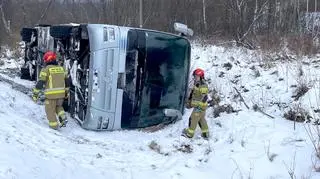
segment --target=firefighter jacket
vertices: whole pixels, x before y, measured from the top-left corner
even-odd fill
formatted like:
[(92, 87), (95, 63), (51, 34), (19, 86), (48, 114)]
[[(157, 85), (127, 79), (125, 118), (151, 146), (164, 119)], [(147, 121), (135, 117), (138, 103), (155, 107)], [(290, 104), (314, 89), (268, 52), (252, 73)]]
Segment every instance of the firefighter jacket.
[(58, 65), (47, 65), (46, 67), (42, 69), (40, 73), (39, 80), (36, 85), (36, 90), (44, 89), (42, 88), (45, 87), (44, 93), (46, 98), (49, 99), (57, 99), (64, 98), (66, 93), (66, 85), (65, 87), (66, 79), (66, 73), (63, 67)]
[(208, 94), (209, 90), (208, 89), (208, 85), (203, 81), (198, 82), (200, 83), (195, 84), (193, 88), (192, 89), (191, 93), (189, 97), (189, 100), (191, 104), (191, 107), (193, 107), (200, 112), (206, 110), (208, 106), (207, 100), (208, 98)]

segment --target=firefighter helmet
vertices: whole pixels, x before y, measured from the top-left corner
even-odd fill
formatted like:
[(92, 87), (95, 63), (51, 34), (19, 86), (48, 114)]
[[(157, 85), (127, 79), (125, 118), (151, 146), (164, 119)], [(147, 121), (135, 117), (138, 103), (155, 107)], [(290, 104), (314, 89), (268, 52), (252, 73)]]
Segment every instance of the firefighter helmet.
[(198, 68), (194, 70), (193, 73), (194, 76), (201, 76), (199, 77), (204, 78), (204, 70), (203, 70), (199, 68)]
[(43, 57), (44, 62), (47, 63), (54, 62), (56, 59), (56, 53), (52, 52), (53, 51), (49, 51), (45, 53)]

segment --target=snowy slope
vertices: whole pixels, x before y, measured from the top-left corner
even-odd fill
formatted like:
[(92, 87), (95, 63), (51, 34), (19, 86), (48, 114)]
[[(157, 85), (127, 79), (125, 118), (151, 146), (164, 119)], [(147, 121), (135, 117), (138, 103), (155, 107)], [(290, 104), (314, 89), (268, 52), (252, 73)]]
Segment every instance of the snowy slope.
[[(211, 134), (211, 141), (201, 140), (199, 130), (193, 140), (188, 140), (180, 136), (182, 129), (187, 126), (190, 109), (185, 112), (184, 119), (161, 130), (151, 133), (138, 130), (106, 132), (95, 132), (83, 130), (72, 119), (67, 128), (55, 131), (48, 128), (43, 106), (34, 104), (28, 96), (11, 89), (9, 84), (0, 82), (0, 119), (2, 123), (0, 127), (0, 178), (84, 178), (160, 178), (212, 178), (216, 179), (235, 178), (290, 178), (290, 171), (297, 178), (320, 178), (320, 173), (315, 172), (313, 166), (320, 162), (316, 157), (312, 143), (306, 132), (310, 125), (299, 123), (293, 129), (293, 122), (283, 119), (283, 111), (290, 107), (281, 109), (275, 105), (271, 105), (272, 101), (280, 102), (289, 106), (294, 101), (291, 97), (294, 90), (290, 85), (297, 83), (295, 70), (298, 64), (293, 63), (275, 62), (273, 66), (267, 69), (259, 66), (262, 62), (256, 52), (248, 51), (238, 48), (225, 48), (212, 46), (202, 47), (196, 44), (192, 50), (193, 61), (192, 68), (201, 67), (207, 71), (206, 77), (211, 80), (211, 88), (215, 87), (223, 98), (221, 104), (232, 104), (233, 107), (242, 111), (230, 114), (222, 113), (220, 117), (214, 118), (212, 107), (207, 112), (207, 118)], [(315, 99), (316, 69), (313, 65), (304, 65), (304, 71), (314, 75), (304, 75), (314, 81), (312, 89), (299, 101), (310, 109), (318, 102), (307, 99)], [(231, 98), (235, 93), (233, 87), (238, 88), (248, 105), (258, 104), (261, 108), (274, 117), (273, 119), (245, 107), (237, 98)], [(256, 77), (254, 70), (250, 69), (253, 64), (259, 70), (260, 76)], [(223, 65), (228, 62), (232, 63), (232, 67), (229, 71)], [(237, 83), (229, 82), (241, 74)], [(277, 75), (269, 75), (277, 69)], [(223, 77), (219, 77), (220, 71), (225, 73)], [(21, 80), (20, 83), (31, 84)], [(245, 92), (243, 86), (250, 91)], [(310, 61), (320, 59), (305, 59)], [(285, 69), (291, 69), (287, 73)]]
[[(317, 109), (320, 104), (319, 94), (320, 95), (319, 85), (320, 69), (320, 54), (316, 57), (312, 58), (304, 57), (299, 57), (287, 54), (280, 56), (265, 55), (256, 51), (252, 51), (241, 48), (227, 48), (212, 46), (202, 48), (199, 46), (195, 45), (193, 56), (193, 60), (192, 68), (200, 67), (205, 69), (211, 82), (211, 88), (217, 90), (224, 99), (222, 103), (232, 104), (236, 108), (240, 108), (244, 107), (243, 103), (239, 103), (239, 99), (234, 97), (235, 93), (234, 88), (237, 88), (241, 93), (250, 108), (255, 104), (264, 109), (275, 116), (282, 117), (284, 111), (288, 110), (291, 106), (301, 105), (312, 112), (312, 109)], [(310, 90), (302, 97), (296, 101), (292, 96), (296, 94), (296, 89), (304, 83)], [(231, 69), (226, 68), (224, 64), (231, 64)]]

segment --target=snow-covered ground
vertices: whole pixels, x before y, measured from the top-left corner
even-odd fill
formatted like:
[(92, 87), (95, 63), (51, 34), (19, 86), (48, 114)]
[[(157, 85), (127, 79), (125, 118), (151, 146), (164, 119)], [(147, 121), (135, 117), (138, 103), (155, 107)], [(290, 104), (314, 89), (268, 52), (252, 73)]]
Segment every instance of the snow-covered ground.
[[(156, 178), (162, 179), (171, 178), (175, 179), (202, 178), (225, 179), (230, 178), (310, 178), (315, 179), (320, 177), (320, 173), (315, 172), (314, 167), (319, 165), (312, 142), (307, 134), (308, 128), (315, 129), (311, 123), (297, 123), (294, 129), (294, 122), (283, 119), (283, 114), (293, 106), (299, 105), (309, 111), (314, 119), (318, 116), (312, 109), (317, 109), (319, 94), (318, 68), (320, 57), (309, 58), (305, 57), (300, 60), (280, 59), (276, 60), (266, 59), (260, 53), (239, 48), (227, 48), (212, 46), (203, 47), (195, 43), (192, 52), (192, 69), (199, 67), (206, 69), (206, 78), (210, 80), (210, 87), (216, 89), (221, 99), (221, 104), (230, 104), (237, 110), (242, 110), (237, 113), (221, 113), (219, 117), (213, 118), (213, 108), (209, 108), (207, 112), (207, 120), (210, 128), (211, 140), (207, 141), (200, 138), (200, 131), (197, 131), (195, 138), (191, 140), (186, 139), (180, 136), (182, 130), (187, 126), (190, 110), (186, 110), (183, 119), (161, 130), (152, 133), (138, 130), (105, 132), (99, 132), (87, 131), (81, 128), (71, 119), (67, 127), (57, 132), (48, 128), (44, 110), (44, 106), (35, 104), (28, 96), (11, 89), (10, 85), (0, 81), (0, 154), (0, 178), (6, 179), (11, 178), (80, 178), (137, 178), (141, 179)], [(311, 89), (296, 102), (292, 97), (297, 87), (293, 86), (305, 82)], [(234, 88), (238, 89), (250, 109), (246, 108), (236, 95)], [(273, 118), (258, 112), (252, 110), (254, 103)], [(30, 82), (20, 80), (20, 84), (30, 85)]]

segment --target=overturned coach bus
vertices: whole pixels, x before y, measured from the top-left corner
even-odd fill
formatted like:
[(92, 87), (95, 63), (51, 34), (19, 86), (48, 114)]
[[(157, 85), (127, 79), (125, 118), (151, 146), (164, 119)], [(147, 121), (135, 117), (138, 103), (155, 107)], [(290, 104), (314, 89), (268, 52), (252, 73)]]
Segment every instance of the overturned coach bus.
[[(35, 28), (24, 29), (20, 32), (26, 44), (26, 50), (31, 51), (31, 55), (26, 53), (25, 65), (21, 70), (21, 77), (36, 80), (40, 69), (43, 65), (42, 56), (46, 50), (54, 50), (58, 55), (60, 64), (66, 68), (70, 83), (69, 97), (66, 101), (67, 110), (73, 118), (77, 120), (83, 128), (91, 130), (114, 130), (126, 128), (138, 128), (151, 126), (163, 123), (169, 123), (181, 119), (184, 109), (184, 104), (188, 83), (191, 45), (186, 37), (194, 32), (183, 24), (175, 23), (174, 28), (180, 35), (145, 29), (99, 24), (73, 24), (51, 25), (40, 25)], [(27, 48), (32, 46), (32, 50)]]

